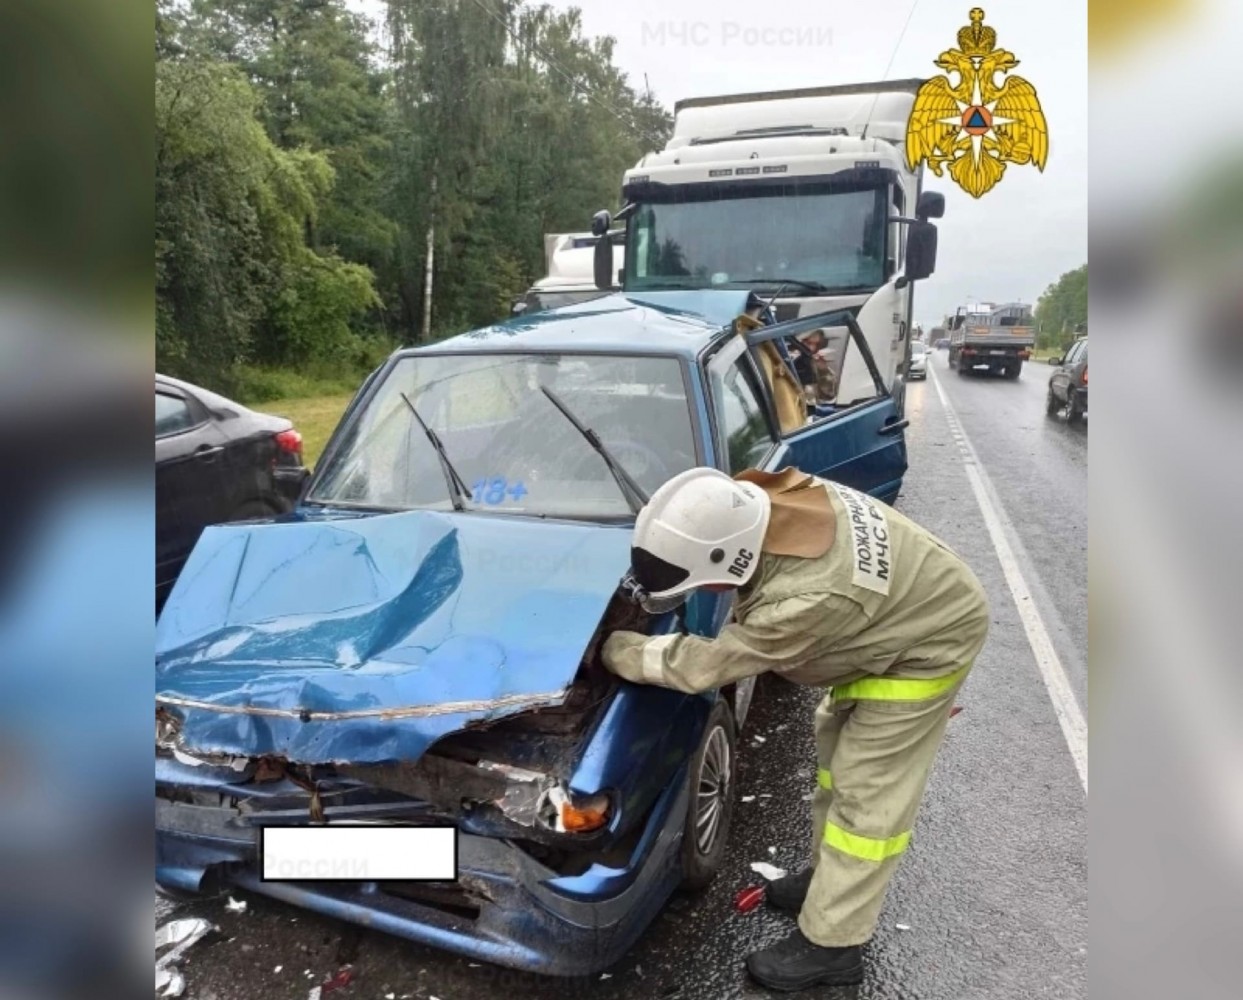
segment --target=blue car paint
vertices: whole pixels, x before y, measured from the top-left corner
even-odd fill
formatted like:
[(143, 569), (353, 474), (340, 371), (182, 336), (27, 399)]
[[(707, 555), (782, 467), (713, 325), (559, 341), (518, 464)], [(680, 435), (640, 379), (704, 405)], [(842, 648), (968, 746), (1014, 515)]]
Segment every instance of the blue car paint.
[(207, 530), (189, 560), (156, 633), (157, 702), (183, 718), (183, 741), (200, 752), (279, 756), (309, 764), (343, 761), (358, 764), (418, 759), (433, 741), (472, 722), (559, 700), (579, 667), (583, 651), (629, 563), (629, 530), (616, 527), (422, 510), (337, 521), (215, 527)]
[(234, 831), (213, 838), (164, 836), (157, 839), (157, 882), (187, 892), (201, 892), (206, 868), (226, 872), (230, 883), (333, 917), (478, 959), (552, 975), (582, 975), (596, 972), (619, 960), (656, 916), (681, 879), (680, 828), (687, 806), (688, 790), (684, 765), (662, 791), (645, 830), (623, 870), (634, 875), (623, 885), (598, 866), (579, 876), (561, 879), (505, 840), (459, 835), (460, 879), (482, 889), (488, 899), (476, 920), (467, 920), (386, 892), (382, 883), (289, 883), (260, 881), (253, 860), (253, 843)]
[(896, 498), (907, 465), (905, 441), (902, 435), (881, 433), (885, 425), (899, 419), (893, 399), (886, 397), (839, 413), (833, 417), (832, 433), (825, 433), (826, 428), (814, 425), (785, 436), (774, 466), (794, 465), (805, 471), (867, 491), (891, 504)]
[[(251, 756), (270, 751), (312, 760), (415, 760), (433, 740), (476, 719), (520, 710), (526, 698), (555, 700), (568, 682), (628, 560), (629, 529), (624, 526), (570, 524), (477, 513), (368, 515), (303, 506), (289, 524), (210, 529), (190, 560), (159, 624), (159, 691), (182, 718), (185, 745)], [(326, 914), (498, 964), (563, 975), (593, 973), (619, 959), (654, 918), (681, 879), (681, 833), (687, 806), (686, 762), (699, 742), (715, 695), (690, 696), (654, 687), (622, 684), (585, 736), (567, 783), (574, 793), (620, 792), (608, 833), (639, 835), (629, 859), (616, 867), (595, 863), (581, 875), (565, 876), (540, 865), (473, 814), (458, 820), (462, 882), (485, 888), (487, 901), (473, 923), (389, 893), (379, 884), (260, 882), (253, 828), (192, 832), (159, 826), (156, 878), (164, 885), (198, 891), (209, 872), (236, 884)], [(649, 353), (683, 358), (703, 462), (722, 466), (699, 362), (746, 302), (746, 292), (709, 291), (610, 296), (513, 320), (391, 357), (352, 401), (347, 419), (363, 406), (398, 358), (414, 354), (484, 350)], [(779, 444), (772, 465), (790, 464), (796, 447), (841, 479), (887, 500), (895, 497), (905, 467), (865, 438), (873, 421), (829, 422)], [(157, 786), (222, 792), (235, 800), (277, 801), (299, 793), (290, 783), (243, 784), (228, 767), (193, 765), (157, 760)], [(503, 571), (548, 551), (586, 553), (600, 561), (592, 571), (562, 576)], [(715, 635), (728, 617), (729, 598), (704, 593), (688, 601), (683, 625), (696, 634)], [(378, 723), (382, 704), (408, 709), (411, 717)], [(357, 785), (356, 794), (387, 809), (384, 792)], [(501, 559), (489, 568), (478, 555), (486, 537)], [(557, 610), (555, 627), (542, 627), (538, 613), (551, 601)], [(469, 710), (442, 712), (444, 700), (473, 702)], [(672, 614), (653, 622), (653, 633), (675, 628)], [(841, 444), (814, 441), (830, 427)], [(479, 614), (499, 598), (503, 611)], [(174, 803), (159, 800), (157, 817)]]
[[(735, 291), (703, 291), (605, 295), (600, 298), (514, 318), (430, 345), (398, 352), (397, 356), (474, 351), (583, 351), (619, 354), (631, 353), (677, 355), (692, 361), (744, 307), (748, 293)], [(717, 322), (707, 316), (728, 317)]]

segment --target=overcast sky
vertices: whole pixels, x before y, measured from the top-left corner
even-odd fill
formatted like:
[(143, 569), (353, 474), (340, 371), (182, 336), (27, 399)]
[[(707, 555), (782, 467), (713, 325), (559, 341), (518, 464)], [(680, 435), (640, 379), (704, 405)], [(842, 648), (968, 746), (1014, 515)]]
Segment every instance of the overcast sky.
[[(955, 44), (957, 30), (968, 22), (971, 0), (915, 0), (886, 0), (563, 0), (547, 0), (555, 8), (579, 7), (587, 35), (611, 35), (617, 40), (615, 59), (638, 90), (646, 83), (665, 106), (687, 97), (935, 75), (932, 59)], [(986, 23), (996, 28), (999, 46), (1015, 52), (1021, 64), (1015, 71), (1035, 86), (1050, 127), (1050, 153), (1045, 171), (1011, 164), (1001, 184), (977, 201), (947, 179), (926, 174), (925, 187), (945, 192), (947, 212), (941, 221), (937, 274), (917, 286), (914, 318), (928, 328), (966, 300), (1034, 302), (1046, 286), (1087, 260), (1087, 0), (997, 0), (982, 4)], [(360, 6), (372, 7), (376, 0), (354, 0)]]

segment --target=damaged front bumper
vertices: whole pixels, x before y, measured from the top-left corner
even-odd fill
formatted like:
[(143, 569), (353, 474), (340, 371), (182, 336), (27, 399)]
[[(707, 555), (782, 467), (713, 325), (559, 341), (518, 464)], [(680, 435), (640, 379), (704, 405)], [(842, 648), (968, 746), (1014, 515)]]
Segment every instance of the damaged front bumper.
[[(470, 817), (457, 822), (459, 878), (453, 883), (324, 882), (278, 882), (261, 880), (258, 847), (260, 826), (308, 822), (305, 793), (286, 779), (266, 784), (234, 785), (223, 769), (197, 767), (164, 758), (157, 762), (157, 882), (170, 890), (212, 892), (234, 885), (337, 918), (481, 960), (549, 975), (586, 975), (617, 962), (652, 921), (681, 878), (680, 847), (687, 792), (684, 768), (663, 792), (634, 836), (607, 845), (569, 866), (552, 867), (529, 842), (471, 832)], [(428, 824), (439, 825), (451, 820), (435, 806), (356, 782), (344, 781), (325, 797), (324, 822)]]

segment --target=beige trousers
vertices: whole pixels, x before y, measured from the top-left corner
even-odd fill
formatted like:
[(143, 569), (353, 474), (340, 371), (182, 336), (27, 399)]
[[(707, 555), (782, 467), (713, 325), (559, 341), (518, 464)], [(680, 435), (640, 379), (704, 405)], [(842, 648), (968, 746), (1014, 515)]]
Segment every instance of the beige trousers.
[[(887, 888), (909, 842), (917, 811), (958, 690), (967, 672), (965, 668), (948, 690), (942, 688), (930, 697), (912, 701), (825, 698), (815, 713), (815, 733), (819, 771), (813, 805), (812, 884), (798, 920), (801, 930), (813, 943), (836, 947), (864, 944), (873, 935)], [(908, 681), (902, 695), (912, 694)]]

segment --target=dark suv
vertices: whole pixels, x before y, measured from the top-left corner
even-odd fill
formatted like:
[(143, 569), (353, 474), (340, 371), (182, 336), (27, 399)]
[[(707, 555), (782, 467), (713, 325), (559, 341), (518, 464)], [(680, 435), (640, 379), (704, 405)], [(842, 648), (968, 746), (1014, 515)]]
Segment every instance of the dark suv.
[(1065, 407), (1069, 424), (1079, 423), (1088, 411), (1088, 340), (1084, 337), (1075, 341), (1063, 358), (1049, 358), (1049, 364), (1057, 367), (1049, 379), (1046, 411), (1049, 416), (1055, 416)]

